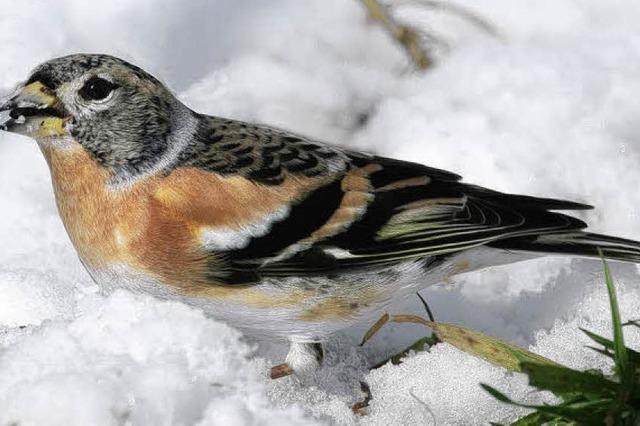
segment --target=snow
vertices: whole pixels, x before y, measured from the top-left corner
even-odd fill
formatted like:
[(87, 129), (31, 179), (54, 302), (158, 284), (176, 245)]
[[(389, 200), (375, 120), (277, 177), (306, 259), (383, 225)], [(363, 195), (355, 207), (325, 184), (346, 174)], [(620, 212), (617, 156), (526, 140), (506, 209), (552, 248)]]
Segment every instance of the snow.
[[(188, 105), (202, 112), (267, 123), (354, 148), (421, 162), (460, 173), (469, 181), (507, 191), (573, 199), (597, 205), (597, 211), (579, 213), (597, 231), (638, 239), (640, 105), (640, 6), (633, 0), (542, 0), (534, 4), (510, 0), (459, 1), (496, 26), (501, 38), (493, 38), (464, 21), (402, 1), (397, 14), (442, 36), (450, 47), (438, 49), (439, 65), (426, 73), (412, 72), (402, 51), (378, 27), (367, 22), (361, 6), (355, 0), (199, 1), (155, 0), (94, 3), (77, 0), (60, 0), (54, 10), (43, 0), (12, 2), (1, 0), (3, 13), (0, 17), (0, 93), (8, 93), (38, 62), (73, 51), (112, 53), (132, 61), (165, 80)], [(81, 267), (57, 215), (45, 163), (33, 142), (0, 133), (0, 242), (0, 424), (194, 424), (205, 425), (358, 424), (472, 424), (513, 419), (522, 412), (494, 401), (477, 386), (479, 382), (491, 384), (519, 401), (538, 402), (549, 396), (532, 393), (523, 376), (511, 374), (444, 345), (411, 356), (400, 366), (387, 365), (368, 373), (367, 368), (425, 334), (419, 326), (389, 324), (363, 348), (356, 346), (369, 324), (336, 335), (327, 345), (326, 367), (307, 378), (266, 379), (268, 367), (283, 360), (287, 349), (281, 343), (258, 341), (181, 304), (120, 291), (102, 295)], [(583, 347), (590, 342), (577, 327), (610, 336), (610, 316), (599, 263), (595, 261), (548, 258), (461, 276), (455, 282), (423, 290), (438, 320), (458, 323), (517, 343), (569, 366), (609, 368), (606, 359)], [(613, 265), (624, 319), (637, 318), (640, 311), (640, 278), (634, 265)], [(373, 396), (368, 416), (356, 418), (349, 407), (360, 398), (360, 380), (369, 383)], [(395, 303), (392, 313), (422, 313), (417, 299)], [(638, 348), (640, 332), (627, 327), (627, 342)]]
[[(78, 313), (75, 319), (67, 322), (53, 321), (39, 329), (33, 329), (3, 352), (3, 374), (0, 380), (0, 389), (11, 390), (0, 398), (0, 419), (1, 423), (102, 425), (122, 423), (163, 425), (184, 424), (228, 424), (224, 419), (242, 419), (244, 423), (277, 424), (278, 419), (287, 419), (287, 424), (312, 424), (302, 418), (300, 409), (281, 410), (270, 407), (263, 390), (264, 384), (261, 378), (262, 362), (248, 358), (252, 351), (251, 346), (241, 340), (240, 334), (225, 324), (207, 320), (202, 313), (179, 303), (157, 301), (148, 296), (138, 296), (123, 292), (117, 292), (107, 298), (88, 295), (77, 305)], [(219, 417), (219, 407), (224, 407)]]

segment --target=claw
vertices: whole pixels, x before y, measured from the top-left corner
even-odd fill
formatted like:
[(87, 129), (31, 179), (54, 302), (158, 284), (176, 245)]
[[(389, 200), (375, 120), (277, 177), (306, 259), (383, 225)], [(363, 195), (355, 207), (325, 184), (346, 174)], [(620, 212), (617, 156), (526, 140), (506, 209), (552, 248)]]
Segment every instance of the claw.
[(364, 381), (360, 381), (361, 390), (364, 394), (363, 399), (355, 403), (351, 408), (354, 413), (359, 416), (365, 416), (367, 413), (367, 409), (371, 400), (373, 399), (372, 393), (368, 384)]
[(303, 376), (312, 373), (322, 366), (324, 355), (324, 351), (321, 343), (315, 342), (296, 342), (291, 342), (289, 351), (286, 358), (286, 362), (275, 366), (271, 368), (270, 373), (271, 379), (276, 379), (288, 376), (295, 373), (296, 375)]
[(284, 363), (275, 366), (271, 368), (270, 373), (270, 378), (273, 379), (277, 379), (288, 376), (292, 374), (293, 374), (293, 370), (288, 364)]

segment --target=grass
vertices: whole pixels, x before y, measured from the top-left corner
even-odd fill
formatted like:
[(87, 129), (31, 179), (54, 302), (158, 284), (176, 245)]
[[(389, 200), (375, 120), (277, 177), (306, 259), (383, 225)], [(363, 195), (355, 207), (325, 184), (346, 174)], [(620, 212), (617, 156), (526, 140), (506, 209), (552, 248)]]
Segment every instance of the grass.
[[(606, 285), (608, 290), (612, 320), (613, 341), (586, 330), (581, 330), (598, 345), (590, 348), (613, 359), (616, 368), (612, 375), (606, 375), (598, 370), (580, 371), (566, 367), (528, 360), (519, 360), (520, 369), (528, 376), (530, 385), (542, 391), (549, 391), (558, 397), (560, 402), (554, 405), (533, 406), (516, 402), (489, 385), (481, 384), (483, 388), (493, 396), (504, 403), (534, 409), (532, 413), (511, 423), (512, 426), (518, 426), (546, 424), (553, 425), (640, 425), (640, 353), (625, 346), (623, 328), (621, 321), (614, 282), (608, 265), (602, 257)], [(637, 325), (633, 320), (626, 325)]]
[(467, 353), (509, 370), (526, 374), (532, 387), (553, 393), (560, 401), (554, 405), (528, 405), (513, 400), (498, 390), (486, 384), (479, 384), (483, 389), (497, 399), (507, 404), (532, 409), (531, 413), (513, 422), (511, 426), (550, 425), (600, 425), (615, 426), (640, 425), (640, 352), (625, 346), (623, 326), (640, 327), (640, 320), (631, 320), (622, 325), (614, 282), (607, 262), (600, 252), (603, 264), (605, 282), (607, 287), (612, 321), (613, 341), (587, 330), (581, 329), (596, 345), (588, 347), (613, 360), (615, 368), (612, 374), (606, 374), (598, 370), (580, 371), (566, 367), (546, 358), (494, 337), (458, 325), (436, 322), (430, 314), (430, 321), (414, 315), (386, 315), (365, 335), (364, 344), (385, 322), (414, 323), (425, 325), (433, 330), (435, 336), (422, 338), (402, 352), (375, 367), (390, 361), (395, 364), (402, 362), (402, 358), (410, 351), (419, 352), (440, 342), (445, 342)]
[[(367, 11), (370, 19), (378, 24), (401, 46), (417, 69), (424, 70), (434, 67), (435, 61), (433, 50), (434, 45), (445, 45), (443, 41), (431, 31), (421, 29), (400, 21), (394, 16), (393, 11), (398, 2), (375, 0), (359, 0)], [(430, 10), (434, 10), (457, 16), (473, 25), (493, 37), (501, 39), (500, 34), (495, 27), (482, 17), (463, 7), (455, 4), (448, 0), (417, 0), (409, 2), (415, 6)]]

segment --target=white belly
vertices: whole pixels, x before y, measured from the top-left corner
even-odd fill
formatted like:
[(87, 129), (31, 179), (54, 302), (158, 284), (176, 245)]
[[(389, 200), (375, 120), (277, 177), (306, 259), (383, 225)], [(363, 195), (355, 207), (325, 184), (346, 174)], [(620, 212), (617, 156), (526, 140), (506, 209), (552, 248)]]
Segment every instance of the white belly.
[(282, 306), (259, 307), (241, 300), (183, 296), (176, 289), (161, 283), (154, 278), (118, 264), (98, 271), (88, 271), (106, 293), (116, 288), (124, 288), (133, 292), (149, 294), (163, 299), (176, 300), (201, 309), (207, 315), (226, 322), (251, 334), (274, 338), (285, 338), (300, 341), (322, 341), (335, 332), (360, 322), (372, 322), (377, 320), (391, 301), (413, 295), (420, 289), (443, 282), (456, 275), (498, 264), (512, 263), (532, 257), (520, 254), (515, 255), (498, 250), (486, 248), (477, 248), (453, 256), (431, 268), (424, 268), (425, 260), (407, 262), (391, 267), (341, 275), (336, 277), (274, 278), (265, 279), (252, 288), (275, 300), (288, 297), (293, 292), (309, 290), (309, 296), (294, 304)]

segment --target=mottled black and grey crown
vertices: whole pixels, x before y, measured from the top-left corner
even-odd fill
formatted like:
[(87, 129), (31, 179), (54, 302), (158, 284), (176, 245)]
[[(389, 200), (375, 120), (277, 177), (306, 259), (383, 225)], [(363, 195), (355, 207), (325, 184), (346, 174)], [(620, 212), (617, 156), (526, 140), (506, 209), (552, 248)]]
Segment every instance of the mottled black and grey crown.
[(154, 84), (163, 85), (159, 80), (139, 67), (119, 58), (103, 54), (73, 54), (50, 60), (36, 67), (32, 73), (26, 84), (39, 81), (49, 88), (55, 90), (64, 83), (70, 82), (84, 75), (91, 70), (96, 70), (102, 68), (108, 69), (121, 68), (126, 68), (136, 77), (141, 80), (152, 81)]

